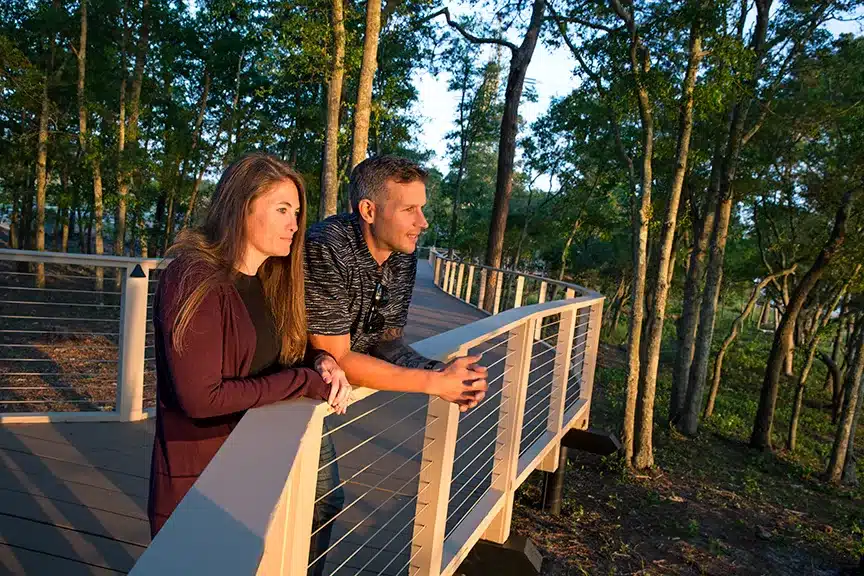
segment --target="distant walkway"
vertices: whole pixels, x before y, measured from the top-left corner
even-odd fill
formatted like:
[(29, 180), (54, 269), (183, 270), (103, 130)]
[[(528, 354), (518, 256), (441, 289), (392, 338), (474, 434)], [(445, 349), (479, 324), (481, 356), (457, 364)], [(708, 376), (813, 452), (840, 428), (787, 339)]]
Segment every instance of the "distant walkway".
[[(75, 576), (87, 574), (104, 575), (128, 572), (150, 541), (146, 507), (154, 420), (134, 423), (74, 423), (7, 425), (0, 427), (0, 573), (33, 576)], [(408, 342), (415, 342), (485, 317), (483, 313), (443, 293), (433, 284), (431, 267), (421, 259), (406, 334)], [(369, 462), (376, 452), (389, 454), (389, 447), (406, 437), (397, 427), (369, 445), (369, 450), (358, 450), (339, 463), (343, 476)], [(366, 565), (362, 574), (376, 574), (395, 555), (379, 549), (373, 558), (367, 555), (343, 560), (337, 548), (327, 557), (330, 569), (345, 563), (345, 573), (353, 574)], [(413, 395), (384, 409), (377, 420), (391, 423), (408, 408), (424, 405), (425, 397)], [(376, 473), (392, 465), (386, 460), (345, 488), (348, 503), (358, 496), (351, 491), (367, 493)], [(356, 446), (358, 439), (367, 438), (370, 431), (349, 425), (334, 438), (338, 446)], [(352, 525), (370, 511), (357, 507), (341, 519), (345, 525)], [(345, 548), (369, 541), (360, 530), (345, 536)], [(377, 486), (381, 494), (393, 494), (398, 487)], [(393, 462), (404, 462), (404, 454), (393, 452)], [(381, 403), (385, 397), (378, 395), (363, 402)], [(345, 534), (336, 526), (334, 540)], [(393, 546), (401, 546), (403, 541), (389, 539)], [(367, 496), (361, 504), (371, 504)]]

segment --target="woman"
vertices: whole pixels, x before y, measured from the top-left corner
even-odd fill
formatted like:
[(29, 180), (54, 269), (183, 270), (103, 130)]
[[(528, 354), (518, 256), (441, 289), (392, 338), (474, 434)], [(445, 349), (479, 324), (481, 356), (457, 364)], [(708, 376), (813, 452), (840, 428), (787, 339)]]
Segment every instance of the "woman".
[[(154, 302), (157, 390), (156, 436), (152, 456), (148, 510), (152, 537), (157, 533), (249, 408), (302, 396), (328, 401), (335, 411), (344, 413), (351, 390), (334, 360), (323, 352), (307, 351), (303, 270), (303, 249), (306, 214), (305, 190), (300, 176), (280, 160), (258, 153), (240, 159), (226, 169), (217, 186), (204, 225), (196, 231), (183, 230), (169, 252), (177, 257), (162, 273)], [(305, 360), (316, 369), (297, 366)]]

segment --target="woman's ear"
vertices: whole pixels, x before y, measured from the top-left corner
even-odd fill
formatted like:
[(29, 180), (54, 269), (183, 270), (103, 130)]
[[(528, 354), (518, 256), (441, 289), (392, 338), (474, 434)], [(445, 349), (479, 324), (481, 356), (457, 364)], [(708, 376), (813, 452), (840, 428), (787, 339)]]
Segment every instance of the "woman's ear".
[(361, 199), (358, 206), (358, 211), (361, 218), (369, 224), (373, 224), (375, 217), (375, 203), (368, 199)]

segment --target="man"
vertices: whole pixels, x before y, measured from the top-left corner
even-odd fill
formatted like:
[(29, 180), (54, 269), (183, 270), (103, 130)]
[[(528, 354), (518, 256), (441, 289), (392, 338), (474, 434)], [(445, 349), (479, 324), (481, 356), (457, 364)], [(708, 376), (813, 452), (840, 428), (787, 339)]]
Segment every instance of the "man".
[[(309, 336), (312, 347), (328, 351), (339, 365), (333, 369), (334, 392), (352, 385), (387, 391), (426, 393), (459, 404), (461, 412), (473, 408), (484, 397), (487, 386), (485, 368), (476, 366), (480, 356), (460, 358), (446, 364), (423, 357), (404, 343), (403, 336), (417, 268), (416, 246), (420, 235), (428, 226), (422, 210), (426, 203), (426, 171), (412, 161), (392, 156), (378, 156), (363, 161), (354, 168), (350, 176), (349, 193), (353, 213), (333, 216), (310, 227), (306, 237), (306, 301)], [(342, 508), (343, 498), (339, 485), (337, 465), (333, 463), (319, 473), (315, 526), (318, 532), (313, 540), (311, 559), (321, 558), (315, 564), (313, 574), (322, 574), (331, 523), (321, 530)], [(322, 443), (321, 465), (335, 460), (335, 451), (329, 434)]]

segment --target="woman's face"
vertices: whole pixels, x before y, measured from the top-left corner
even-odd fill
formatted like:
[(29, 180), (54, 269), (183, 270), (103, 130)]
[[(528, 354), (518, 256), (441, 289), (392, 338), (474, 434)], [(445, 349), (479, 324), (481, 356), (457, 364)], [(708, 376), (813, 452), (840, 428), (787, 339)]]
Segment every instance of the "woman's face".
[(247, 248), (258, 253), (265, 258), (272, 256), (283, 257), (290, 254), (294, 234), (298, 232), (300, 212), (300, 203), (298, 189), (293, 181), (285, 180), (273, 186), (252, 201), (245, 222), (246, 230)]

